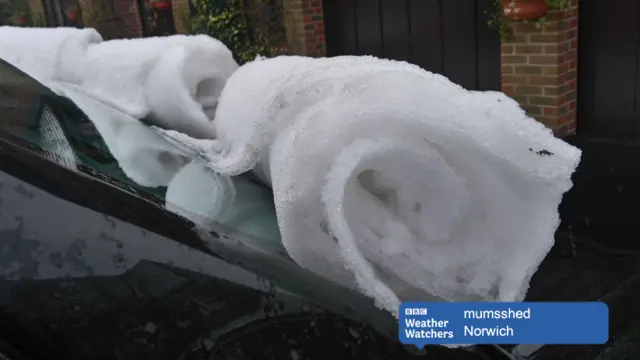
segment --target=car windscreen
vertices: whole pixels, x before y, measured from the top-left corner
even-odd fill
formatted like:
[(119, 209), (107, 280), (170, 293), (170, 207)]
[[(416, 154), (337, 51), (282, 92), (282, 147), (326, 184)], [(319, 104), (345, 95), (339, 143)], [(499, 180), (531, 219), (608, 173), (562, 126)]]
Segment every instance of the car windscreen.
[[(123, 189), (134, 189), (136, 193), (204, 227), (210, 227), (215, 230), (265, 249), (271, 253), (284, 254), (277, 223), (271, 190), (250, 173), (230, 178), (234, 192), (223, 205), (224, 216), (207, 212), (207, 204), (198, 204), (190, 209), (191, 202), (199, 199), (180, 201), (177, 206), (166, 199), (167, 186), (146, 186), (128, 176), (105, 140), (109, 128), (102, 125), (117, 122), (136, 122), (136, 130), (153, 137), (154, 130), (144, 124), (144, 119), (133, 119), (117, 109), (96, 99), (82, 95), (83, 104), (76, 104), (67, 97), (59, 96), (50, 89), (12, 66), (2, 62), (0, 66), (0, 112), (2, 116), (0, 130), (22, 140), (40, 150), (44, 156), (64, 167), (74, 169), (81, 167), (91, 170), (92, 175), (99, 178), (106, 177), (119, 183)], [(127, 167), (145, 166), (145, 160), (142, 156), (139, 163), (127, 163)], [(195, 190), (187, 189), (191, 198), (199, 197)], [(182, 177), (189, 183), (189, 174), (183, 171)], [(179, 190), (174, 192), (174, 198), (181, 195)], [(188, 187), (197, 188), (197, 185), (189, 184)], [(206, 199), (208, 194), (203, 193), (201, 197)], [(203, 187), (203, 191), (211, 188)]]

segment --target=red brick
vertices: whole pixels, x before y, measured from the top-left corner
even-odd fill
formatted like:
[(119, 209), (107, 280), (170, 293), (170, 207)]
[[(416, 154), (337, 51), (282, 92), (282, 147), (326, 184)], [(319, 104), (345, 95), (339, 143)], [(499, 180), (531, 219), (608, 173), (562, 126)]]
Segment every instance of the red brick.
[(502, 84), (527, 84), (528, 82), (528, 78), (527, 76), (507, 75), (503, 75), (502, 80)]
[(541, 54), (543, 51), (543, 47), (539, 45), (531, 45), (528, 44), (524, 45), (515, 45), (514, 49), (514, 53), (519, 54)]
[(324, 17), (322, 5), (322, 1), (318, 0), (284, 0), (283, 4), (285, 16), (285, 29), (288, 34), (287, 38), (289, 39), (288, 49), (289, 53), (293, 54), (311, 56), (325, 56), (326, 53)]
[(525, 55), (509, 55), (503, 54), (501, 59), (503, 64), (524, 64), (528, 63), (529, 58)]
[(514, 68), (512, 65), (502, 65), (501, 67), (501, 71), (502, 75), (509, 74), (513, 74), (515, 73)]
[(515, 93), (519, 95), (541, 95), (542, 93), (542, 88), (538, 86), (533, 86), (521, 85), (515, 87)]
[(560, 62), (561, 62), (560, 58), (558, 56), (542, 55), (531, 55), (527, 58), (529, 59), (529, 64), (534, 65), (556, 65)]
[(515, 90), (515, 87), (511, 85), (507, 85), (503, 84), (502, 87), (502, 92), (509, 95), (512, 94), (514, 94)]
[(504, 55), (509, 55), (514, 54), (514, 47), (513, 45), (509, 45), (503, 44), (501, 47), (501, 53)]

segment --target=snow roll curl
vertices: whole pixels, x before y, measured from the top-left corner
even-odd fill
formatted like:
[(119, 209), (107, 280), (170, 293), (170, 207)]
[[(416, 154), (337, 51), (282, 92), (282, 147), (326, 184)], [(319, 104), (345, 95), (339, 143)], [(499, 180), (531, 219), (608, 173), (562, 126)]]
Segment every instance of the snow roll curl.
[(238, 67), (230, 50), (218, 40), (204, 35), (187, 36), (182, 34), (173, 36), (138, 39), (111, 40), (90, 47), (82, 69), (82, 88), (118, 109), (137, 119), (146, 118), (154, 125), (182, 132), (196, 138), (214, 138), (215, 133), (211, 124), (215, 111), (217, 100), (227, 79)]
[(439, 300), (456, 301), (523, 301), (530, 279), (552, 246), (559, 219), (557, 209), (563, 194), (572, 187), (571, 176), (580, 159), (580, 151), (553, 136), (550, 130), (526, 115), (516, 102), (501, 93), (468, 91), (442, 77), (405, 63), (366, 57), (343, 57), (323, 59), (283, 57), (259, 60), (241, 67), (228, 81), (222, 93), (214, 124), (218, 139), (197, 144), (212, 170), (232, 176), (253, 169), (272, 184), (282, 241), (291, 257), (301, 266), (372, 296), (380, 306), (396, 315), (401, 301)]

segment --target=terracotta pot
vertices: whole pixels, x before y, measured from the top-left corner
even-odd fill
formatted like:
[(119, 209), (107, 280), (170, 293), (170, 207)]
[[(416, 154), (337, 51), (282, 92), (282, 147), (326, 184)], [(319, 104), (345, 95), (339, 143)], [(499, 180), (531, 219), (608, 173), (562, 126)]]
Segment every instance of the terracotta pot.
[(79, 19), (80, 14), (79, 11), (75, 10), (69, 10), (65, 12), (67, 13), (66, 14), (67, 18), (74, 21)]
[(547, 13), (548, 5), (546, 0), (502, 0), (504, 16), (511, 20), (535, 20), (541, 18)]
[(171, 3), (168, 1), (157, 1), (152, 4), (153, 9), (158, 10), (166, 10), (171, 8)]

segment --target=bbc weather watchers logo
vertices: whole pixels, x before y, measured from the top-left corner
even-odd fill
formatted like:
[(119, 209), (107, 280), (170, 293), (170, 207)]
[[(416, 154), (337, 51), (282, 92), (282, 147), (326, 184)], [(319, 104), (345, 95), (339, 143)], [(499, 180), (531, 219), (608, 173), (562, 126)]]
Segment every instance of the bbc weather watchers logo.
[(427, 308), (405, 308), (404, 311), (404, 315), (407, 316), (424, 316), (428, 315), (428, 311)]
[(605, 344), (609, 337), (609, 313), (607, 305), (601, 302), (428, 302), (402, 303), (399, 309), (398, 337), (402, 343), (415, 345), (420, 348), (430, 344), (434, 345), (455, 344), (463, 345), (476, 344), (574, 344), (578, 345)]

